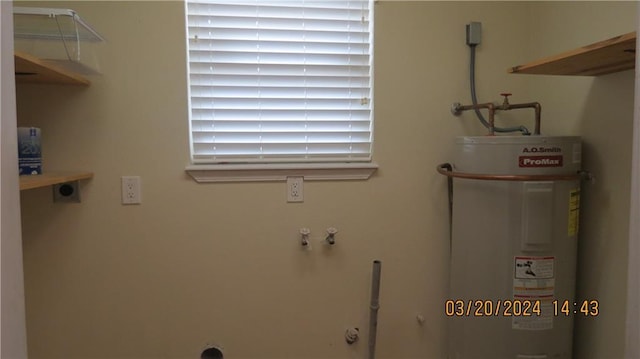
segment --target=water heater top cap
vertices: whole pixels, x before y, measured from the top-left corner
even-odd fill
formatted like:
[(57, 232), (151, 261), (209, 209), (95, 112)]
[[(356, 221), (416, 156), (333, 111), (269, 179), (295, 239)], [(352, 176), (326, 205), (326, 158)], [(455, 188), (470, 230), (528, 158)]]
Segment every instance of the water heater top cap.
[(581, 142), (581, 138), (577, 136), (520, 136), (522, 135), (514, 136), (503, 135), (505, 136), (460, 136), (456, 137), (456, 144), (476, 144), (480, 145), (485, 144), (547, 144), (545, 143), (554, 144)]
[(581, 142), (580, 137), (572, 136), (472, 136), (456, 138), (453, 163), (456, 171), (473, 174), (520, 175), (562, 175), (575, 174), (580, 170), (581, 162)]

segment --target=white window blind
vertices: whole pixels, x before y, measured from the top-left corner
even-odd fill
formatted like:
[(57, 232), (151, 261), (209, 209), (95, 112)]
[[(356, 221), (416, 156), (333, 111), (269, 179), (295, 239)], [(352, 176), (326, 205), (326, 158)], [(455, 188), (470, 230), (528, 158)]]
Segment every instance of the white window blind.
[(371, 96), (372, 46), (371, 1), (287, 0), (279, 1), (247, 0), (229, 1), (187, 0), (187, 12), (191, 150), (193, 163), (327, 162), (371, 161), (372, 141), (372, 103)]

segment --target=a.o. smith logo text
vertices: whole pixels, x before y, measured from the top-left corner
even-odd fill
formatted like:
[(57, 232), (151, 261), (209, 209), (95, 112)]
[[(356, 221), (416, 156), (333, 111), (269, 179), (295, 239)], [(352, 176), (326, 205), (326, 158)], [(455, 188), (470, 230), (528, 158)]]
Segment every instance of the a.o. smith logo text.
[(525, 147), (522, 152), (525, 153), (559, 153), (563, 150), (559, 147), (544, 147), (540, 146), (542, 147)]

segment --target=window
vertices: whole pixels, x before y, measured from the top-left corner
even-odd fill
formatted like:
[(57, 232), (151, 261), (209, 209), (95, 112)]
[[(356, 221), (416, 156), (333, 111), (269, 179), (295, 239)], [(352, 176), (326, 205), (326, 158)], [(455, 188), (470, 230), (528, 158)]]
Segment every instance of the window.
[(256, 0), (219, 1), (207, 0), (187, 0), (187, 11), (191, 158), (193, 164), (230, 164), (337, 163), (370, 162), (372, 143), (372, 14), (371, 1), (289, 0), (276, 1)]

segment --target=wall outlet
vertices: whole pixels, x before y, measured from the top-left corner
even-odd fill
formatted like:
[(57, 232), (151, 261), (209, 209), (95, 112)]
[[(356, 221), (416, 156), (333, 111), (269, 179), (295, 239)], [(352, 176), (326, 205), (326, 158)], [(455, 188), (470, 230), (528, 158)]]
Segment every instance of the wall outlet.
[(303, 196), (303, 187), (304, 177), (287, 177), (287, 202), (303, 202), (304, 197)]
[(139, 176), (121, 176), (122, 186), (122, 204), (141, 204), (141, 180)]
[(80, 203), (80, 196), (78, 180), (66, 183), (52, 185), (53, 191), (53, 200), (55, 204), (60, 202), (65, 203)]

